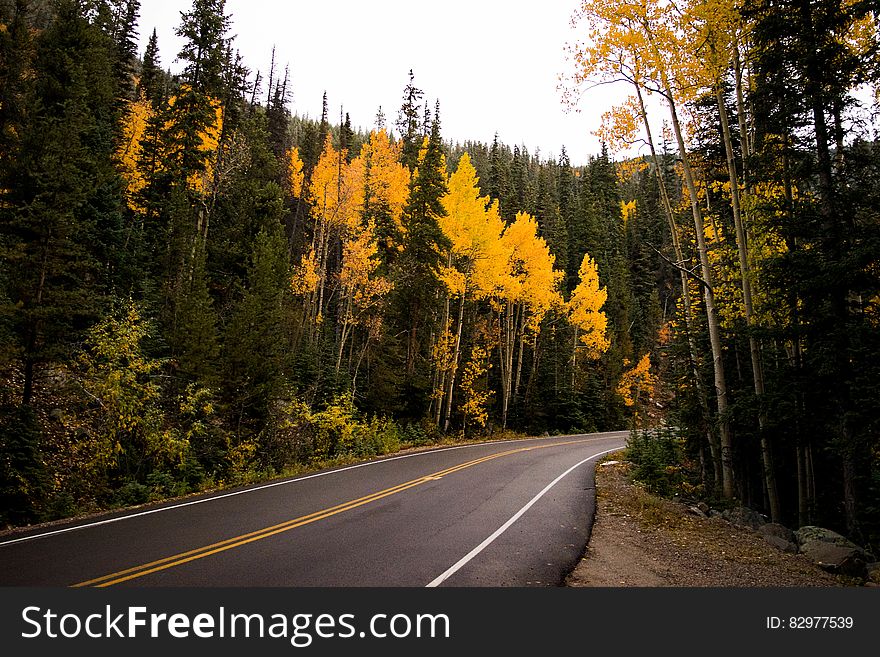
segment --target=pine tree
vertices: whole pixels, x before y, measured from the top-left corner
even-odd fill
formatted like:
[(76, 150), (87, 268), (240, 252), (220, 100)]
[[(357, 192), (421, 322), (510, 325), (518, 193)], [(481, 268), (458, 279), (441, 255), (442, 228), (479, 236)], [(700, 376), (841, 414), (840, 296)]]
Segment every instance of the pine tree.
[(440, 288), (438, 275), (441, 263), (440, 254), (448, 245), (437, 220), (446, 212), (441, 201), (447, 191), (445, 158), (441, 139), (439, 111), (434, 117), (430, 136), (424, 140), (410, 184), (409, 196), (403, 215), (403, 223), (405, 230), (404, 249), (391, 277), (394, 284), (394, 307), (396, 328), (406, 335), (406, 352), (403, 367), (407, 382), (403, 392), (409, 399), (409, 413), (417, 420), (426, 412), (426, 396), (431, 386), (425, 375), (428, 368), (424, 366), (429, 360), (430, 338), (437, 321), (433, 310)]
[(32, 403), (39, 364), (69, 358), (72, 344), (98, 312), (103, 298), (111, 291), (119, 253), (122, 185), (113, 166), (115, 132), (118, 118), (114, 111), (117, 90), (112, 69), (113, 53), (107, 38), (86, 19), (78, 2), (63, 0), (51, 25), (36, 38), (33, 68), (39, 73), (27, 101), (19, 137), (21, 145), (5, 172), (2, 212), (3, 279), (6, 285), (5, 311), (14, 319), (15, 351), (23, 366), (22, 400), (24, 405)]
[(420, 115), (420, 102), (423, 96), (423, 91), (414, 85), (414, 74), (410, 69), (408, 82), (404, 90), (403, 102), (398, 114), (396, 125), (403, 146), (401, 156), (403, 164), (413, 172), (418, 164), (420, 150), (422, 146), (422, 139), (424, 132), (429, 130), (429, 126), (422, 123)]
[(155, 27), (146, 46), (141, 67), (141, 72), (136, 95), (145, 97), (155, 109), (160, 107), (167, 98), (165, 75), (161, 67), (157, 33)]
[(247, 274), (246, 288), (243, 296), (234, 309), (225, 336), (225, 366), (224, 387), (235, 424), (248, 433), (259, 433), (265, 426), (270, 414), (272, 404), (285, 390), (289, 346), (284, 336), (289, 335), (289, 316), (285, 299), (288, 286), (288, 264), (285, 240), (279, 223), (260, 232), (254, 241)]

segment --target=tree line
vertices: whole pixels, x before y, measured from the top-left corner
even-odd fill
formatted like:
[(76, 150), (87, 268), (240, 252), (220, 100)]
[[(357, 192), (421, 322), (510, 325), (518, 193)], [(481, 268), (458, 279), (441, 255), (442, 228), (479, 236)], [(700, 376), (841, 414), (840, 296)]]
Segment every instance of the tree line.
[[(236, 50), (223, 0), (195, 0), (175, 29), (184, 46), (169, 57), (153, 32), (143, 53), (138, 53), (138, 0), (2, 0), (0, 7), (0, 366), (3, 382), (0, 404), (0, 519), (10, 525), (158, 499), (441, 440), (519, 432), (576, 432), (625, 427), (648, 414), (659, 362), (651, 357), (661, 329), (676, 304), (673, 272), (647, 245), (667, 242), (667, 230), (645, 203), (622, 202), (626, 194), (655, 199), (654, 181), (625, 179), (606, 149), (584, 165), (572, 165), (563, 147), (559, 157), (544, 158), (521, 145), (444, 142), (439, 101), (431, 104), (410, 70), (393, 122), (379, 108), (373, 127), (356, 129), (343, 109), (335, 122), (325, 96), (321, 119), (292, 115), (288, 107), (296, 82), (273, 61), (269, 71), (251, 71)], [(174, 76), (162, 66), (173, 58), (182, 66)]]

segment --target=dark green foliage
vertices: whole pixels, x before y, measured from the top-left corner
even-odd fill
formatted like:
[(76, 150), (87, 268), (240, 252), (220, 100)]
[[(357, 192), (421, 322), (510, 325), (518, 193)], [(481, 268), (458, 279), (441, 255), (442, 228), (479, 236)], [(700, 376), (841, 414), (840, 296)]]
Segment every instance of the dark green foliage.
[(0, 526), (27, 524), (40, 519), (47, 488), (47, 474), (41, 458), (39, 446), (40, 436), (40, 428), (33, 410), (27, 406), (0, 407)]
[(655, 430), (636, 430), (631, 432), (626, 449), (626, 458), (634, 464), (632, 475), (633, 479), (643, 484), (648, 491), (657, 495), (670, 497), (681, 492), (683, 482), (687, 481), (687, 474), (682, 465), (685, 459), (684, 442), (674, 429), (657, 429)]
[(403, 162), (412, 172), (418, 164), (419, 151), (422, 145), (422, 136), (429, 126), (422, 123), (420, 102), (423, 96), (423, 91), (414, 85), (414, 73), (410, 70), (407, 84), (404, 90), (403, 101), (396, 124), (399, 136), (403, 144), (401, 157)]
[(226, 329), (224, 358), (226, 369), (223, 383), (235, 426), (244, 434), (259, 430), (267, 421), (271, 403), (285, 391), (290, 350), (285, 335), (290, 324), (288, 305), (285, 300), (289, 271), (285, 241), (278, 224), (274, 230), (262, 231), (256, 236), (248, 270), (247, 284), (243, 297), (233, 310), (231, 319)]
[(24, 372), (21, 394), (25, 406), (32, 400), (39, 363), (66, 358), (80, 331), (99, 313), (102, 297), (112, 289), (121, 227), (121, 185), (113, 164), (117, 88), (112, 72), (112, 43), (82, 15), (80, 3), (64, 1), (58, 3), (56, 21), (36, 38), (33, 64), (41, 73), (23, 98), (22, 125), (17, 131), (18, 141), (14, 159), (3, 162), (0, 238), (7, 306), (3, 314), (12, 325), (13, 341), (10, 351), (17, 355)]

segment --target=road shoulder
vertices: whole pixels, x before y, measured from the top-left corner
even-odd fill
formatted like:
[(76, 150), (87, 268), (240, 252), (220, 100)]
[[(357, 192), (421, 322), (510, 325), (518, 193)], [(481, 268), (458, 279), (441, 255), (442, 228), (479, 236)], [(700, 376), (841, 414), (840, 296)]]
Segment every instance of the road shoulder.
[(702, 517), (689, 511), (685, 505), (655, 497), (630, 482), (627, 476), (628, 464), (621, 462), (596, 467), (597, 511), (586, 553), (564, 583), (568, 587), (758, 587), (841, 586), (847, 582), (825, 572), (801, 555), (785, 553), (768, 543), (755, 531), (734, 525), (723, 519)]

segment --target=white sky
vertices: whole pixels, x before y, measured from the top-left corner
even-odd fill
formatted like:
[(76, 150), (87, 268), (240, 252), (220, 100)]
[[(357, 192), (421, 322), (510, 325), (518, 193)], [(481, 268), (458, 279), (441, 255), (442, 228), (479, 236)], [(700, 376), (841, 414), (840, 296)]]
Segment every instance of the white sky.
[[(380, 104), (391, 127), (395, 121), (410, 67), (431, 106), (439, 98), (443, 138), (452, 141), (476, 140), (491, 143), (496, 131), (501, 141), (511, 146), (524, 144), (533, 155), (539, 147), (542, 157), (559, 154), (563, 143), (573, 164), (582, 164), (600, 148), (592, 132), (611, 103), (608, 87), (593, 91), (581, 101), (580, 113), (565, 112), (557, 86), (558, 75), (568, 70), (563, 46), (578, 37), (570, 27), (570, 17), (578, 0), (546, 0), (520, 3), (509, 0), (448, 0), (442, 1), (402, 0), (226, 0), (227, 13), (232, 15), (234, 42), (250, 71), (268, 71), (272, 47), (276, 45), (276, 61), (280, 74), (289, 63), (293, 90), (291, 112), (314, 117), (320, 116), (323, 91), (327, 91), (332, 122), (338, 121), (340, 104), (350, 114), (354, 127), (372, 128)], [(157, 30), (162, 67), (180, 70), (174, 60), (182, 42), (174, 34), (181, 12), (190, 9), (191, 0), (142, 0), (140, 23), (141, 54), (154, 26)]]

